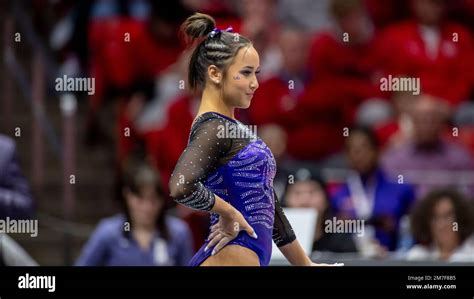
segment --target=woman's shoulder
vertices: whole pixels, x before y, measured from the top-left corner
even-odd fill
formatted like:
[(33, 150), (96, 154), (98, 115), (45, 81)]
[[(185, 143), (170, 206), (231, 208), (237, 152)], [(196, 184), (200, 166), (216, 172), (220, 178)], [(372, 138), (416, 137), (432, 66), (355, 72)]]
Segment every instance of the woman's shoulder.
[(96, 233), (103, 234), (104, 236), (108, 236), (112, 237), (121, 234), (119, 233), (125, 229), (126, 229), (126, 225), (127, 225), (125, 217), (123, 214), (117, 214), (112, 216), (104, 218), (100, 221), (96, 228)]
[(195, 126), (199, 126), (205, 123), (223, 124), (226, 123), (237, 123), (239, 122), (235, 119), (229, 117), (220, 113), (212, 111), (208, 111), (201, 114), (196, 117), (193, 123), (193, 127)]

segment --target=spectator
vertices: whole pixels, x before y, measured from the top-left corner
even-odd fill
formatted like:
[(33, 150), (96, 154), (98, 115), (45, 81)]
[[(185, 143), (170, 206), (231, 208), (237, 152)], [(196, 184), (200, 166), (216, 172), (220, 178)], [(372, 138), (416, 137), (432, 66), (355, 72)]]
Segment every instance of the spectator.
[(371, 129), (361, 128), (351, 129), (346, 140), (346, 154), (352, 170), (347, 179), (347, 183), (336, 192), (334, 198), (334, 212), (340, 218), (365, 220), (366, 231), (372, 226), (375, 231), (374, 239), (388, 250), (395, 250), (397, 246), (400, 220), (409, 210), (414, 200), (414, 190), (409, 184), (398, 184), (389, 180), (379, 166), (378, 161), (379, 154), (377, 140)]
[(415, 184), (417, 189), (417, 197), (422, 196), (434, 186), (452, 185), (461, 182), (461, 174), (457, 175), (454, 171), (468, 171), (474, 169), (474, 164), (467, 150), (460, 145), (442, 138), (445, 120), (445, 116), (438, 101), (434, 98), (427, 95), (423, 96), (414, 103), (411, 115), (413, 127), (413, 136), (404, 142), (396, 146), (389, 147), (383, 155), (382, 160), (383, 167), (390, 175), (398, 180), (406, 180)]
[(404, 142), (408, 139), (412, 138), (413, 132), (413, 126), (410, 115), (413, 105), (421, 97), (412, 94), (411, 92), (405, 91), (401, 91), (392, 93), (391, 101), (393, 102), (394, 114), (391, 119), (377, 125), (374, 129), (381, 144), (383, 150), (392, 146), (396, 146)]
[(356, 252), (357, 249), (351, 235), (347, 233), (325, 233), (325, 226), (326, 220), (332, 220), (331, 209), (331, 204), (330, 199), (326, 190), (326, 185), (322, 179), (313, 175), (307, 168), (300, 168), (295, 175), (295, 180), (293, 184), (288, 184), (284, 201), (287, 207), (294, 208), (310, 208), (316, 210), (317, 214), (317, 220), (312, 251), (350, 252)]
[(472, 37), (468, 29), (461, 25), (452, 22), (445, 19), (446, 7), (446, 0), (411, 0), (410, 3), (413, 15), (410, 19), (390, 26), (382, 33), (382, 37), (376, 51), (385, 76), (404, 76), (420, 78), (422, 91), (441, 98), (454, 107), (463, 101), (468, 100), (472, 86), (472, 68), (473, 54)]
[(0, 219), (4, 219), (7, 217), (19, 219), (33, 218), (35, 207), (34, 201), (30, 192), (29, 184), (21, 171), (16, 152), (16, 146), (14, 141), (5, 135), (0, 135)]
[[(332, 99), (326, 98), (324, 92), (308, 86), (309, 82), (309, 71), (307, 67), (307, 58), (309, 43), (308, 35), (294, 28), (284, 28), (280, 34), (279, 43), (283, 59), (283, 67), (277, 75), (261, 83), (252, 101), (253, 103), (248, 110), (249, 122), (256, 125), (275, 124), (281, 127), (288, 136), (286, 147), (288, 152), (288, 157), (300, 160), (318, 160), (323, 159), (340, 149), (342, 144), (340, 118), (334, 115), (340, 110), (340, 103), (336, 103)], [(316, 142), (307, 142), (312, 139)]]
[(192, 255), (192, 240), (190, 231), (186, 224), (181, 220), (166, 214), (165, 204), (165, 195), (160, 184), (157, 172), (146, 163), (133, 160), (130, 160), (124, 173), (123, 202), (124, 210), (121, 214), (102, 220), (98, 227), (85, 246), (81, 255), (77, 261), (77, 265), (100, 266), (153, 266), (157, 265), (180, 266), (186, 266)]
[(441, 189), (430, 192), (426, 197), (419, 201), (411, 216), (411, 226), (414, 237), (418, 244), (413, 247), (407, 254), (407, 260), (413, 260), (449, 261), (450, 262), (474, 262), (474, 216), (471, 205), (461, 194), (455, 191), (447, 189)]
[(280, 50), (277, 44), (277, 40), (280, 30), (280, 25), (277, 19), (277, 1), (273, 0), (263, 0), (259, 1), (247, 0), (239, 1), (240, 7), (240, 14), (242, 18), (241, 31), (238, 32), (252, 40), (255, 48), (259, 53), (260, 57), (260, 74), (259, 79), (264, 80), (273, 76), (278, 72), (282, 65), (282, 59)]

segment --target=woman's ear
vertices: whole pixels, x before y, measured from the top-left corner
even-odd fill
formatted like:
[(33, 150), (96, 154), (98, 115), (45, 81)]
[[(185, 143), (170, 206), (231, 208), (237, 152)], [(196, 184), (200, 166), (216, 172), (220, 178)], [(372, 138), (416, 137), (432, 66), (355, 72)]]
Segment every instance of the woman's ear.
[(220, 84), (222, 75), (220, 70), (219, 70), (217, 66), (214, 65), (210, 65), (208, 68), (208, 77), (211, 83), (218, 84)]

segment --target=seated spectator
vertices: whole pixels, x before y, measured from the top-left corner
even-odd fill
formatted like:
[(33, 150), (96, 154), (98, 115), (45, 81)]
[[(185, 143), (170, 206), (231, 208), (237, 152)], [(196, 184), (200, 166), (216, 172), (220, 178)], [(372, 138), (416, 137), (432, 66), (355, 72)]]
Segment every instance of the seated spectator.
[(335, 193), (333, 201), (334, 212), (339, 218), (364, 220), (366, 233), (370, 233), (370, 228), (373, 227), (375, 231), (374, 237), (380, 245), (391, 251), (396, 249), (398, 240), (400, 219), (408, 212), (414, 200), (414, 189), (406, 183), (398, 184), (389, 180), (379, 166), (378, 161), (379, 154), (377, 141), (375, 135), (371, 130), (362, 127), (351, 129), (346, 140), (346, 155), (352, 170), (347, 178), (347, 182)]
[(312, 78), (312, 85), (317, 85), (316, 89), (324, 90), (324, 97), (328, 101), (335, 101), (345, 107), (341, 110), (344, 114), (343, 120), (350, 121), (354, 118), (358, 104), (370, 98), (383, 98), (387, 96), (381, 92), (375, 73), (378, 69), (374, 55), (373, 48), (378, 38), (363, 2), (358, 0), (332, 0), (330, 4), (330, 10), (336, 25), (334, 29), (324, 31), (316, 35), (310, 49), (309, 62)]
[(454, 107), (463, 101), (468, 100), (472, 87), (472, 62), (474, 55), (471, 32), (463, 26), (452, 22), (445, 19), (446, 7), (446, 0), (410, 0), (411, 9), (413, 14), (412, 18), (390, 26), (382, 33), (382, 37), (376, 51), (380, 55), (378, 59), (385, 76), (403, 76), (420, 78), (422, 91), (441, 98)]
[(470, 171), (474, 170), (474, 164), (468, 152), (462, 145), (446, 140), (443, 136), (443, 132), (445, 121), (445, 117), (438, 100), (437, 102), (433, 97), (423, 96), (413, 104), (411, 116), (413, 127), (413, 136), (407, 140), (398, 145), (389, 147), (382, 156), (382, 165), (384, 170), (395, 179), (411, 182), (416, 185), (417, 198), (423, 195), (434, 186), (438, 186), (459, 184), (462, 174), (456, 174), (456, 171)]
[(165, 202), (165, 194), (162, 189), (157, 173), (149, 164), (133, 160), (128, 161), (123, 179), (123, 213), (102, 220), (84, 248), (76, 264), (90, 266), (156, 266), (160, 265), (177, 266), (186, 266), (192, 255), (192, 238), (188, 226), (180, 219), (166, 215)]
[[(179, 1), (171, 1), (160, 3), (150, 2), (152, 10), (148, 20), (139, 19), (126, 15), (115, 15), (110, 17), (92, 19), (88, 27), (88, 42), (90, 46), (90, 53), (89, 70), (90, 76), (95, 78), (95, 93), (89, 98), (90, 102), (87, 121), (87, 141), (93, 144), (97, 143), (100, 136), (99, 126), (100, 114), (105, 99), (112, 98), (123, 103), (127, 101), (134, 87), (139, 83), (153, 84), (154, 79), (164, 74), (178, 59), (183, 47), (178, 34), (179, 25), (188, 12)], [(119, 117), (123, 123), (126, 117), (122, 113)]]
[(394, 92), (392, 95), (391, 100), (393, 104), (394, 114), (391, 119), (379, 124), (375, 126), (374, 130), (380, 143), (382, 151), (392, 146), (396, 146), (404, 142), (408, 139), (412, 138), (413, 132), (413, 124), (410, 116), (413, 105), (421, 96), (414, 95), (410, 92), (405, 91), (401, 92)]
[(34, 216), (35, 205), (31, 194), (29, 185), (26, 179), (23, 175), (20, 168), (16, 151), (16, 146), (14, 140), (5, 135), (0, 134), (0, 219), (5, 219), (6, 217), (20, 219), (26, 219)]
[(294, 183), (287, 185), (286, 195), (284, 199), (285, 205), (290, 208), (309, 208), (317, 210), (317, 221), (315, 229), (314, 239), (312, 251), (350, 252), (356, 252), (357, 249), (350, 233), (326, 233), (325, 229), (326, 221), (332, 221), (331, 208), (331, 204), (324, 181), (320, 178), (314, 175), (307, 168), (300, 168), (295, 174), (295, 178)]
[(449, 262), (474, 262), (474, 215), (472, 211), (472, 205), (458, 192), (447, 189), (439, 189), (431, 192), (424, 198), (418, 202), (411, 215), (411, 227), (414, 237), (418, 244), (413, 247), (408, 253), (406, 259), (411, 260), (447, 261)]
[[(340, 149), (342, 143), (340, 119), (334, 115), (340, 110), (340, 104), (325, 97), (324, 91), (316, 89), (310, 89), (307, 63), (308, 35), (293, 28), (284, 28), (281, 33), (279, 39), (279, 44), (283, 59), (283, 67), (278, 74), (262, 82), (252, 101), (250, 108), (243, 112), (248, 114), (248, 123), (253, 125), (276, 124), (284, 130), (288, 137), (286, 146), (289, 158), (300, 160), (315, 160), (322, 159)], [(311, 139), (315, 142), (307, 142)], [(294, 55), (297, 51), (298, 55)]]

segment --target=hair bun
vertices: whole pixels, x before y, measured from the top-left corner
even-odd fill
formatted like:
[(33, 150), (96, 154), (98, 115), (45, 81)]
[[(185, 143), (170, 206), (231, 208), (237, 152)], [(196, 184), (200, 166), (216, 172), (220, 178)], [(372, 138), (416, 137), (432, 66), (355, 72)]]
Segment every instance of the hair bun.
[(187, 42), (192, 42), (195, 40), (206, 36), (215, 28), (216, 24), (214, 18), (209, 15), (200, 13), (196, 13), (191, 16), (187, 18), (184, 22), (181, 27), (182, 32), (186, 37)]

